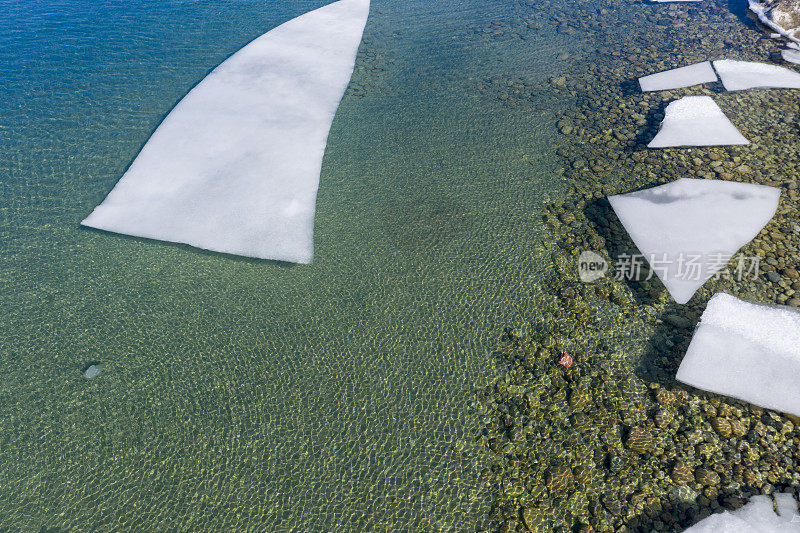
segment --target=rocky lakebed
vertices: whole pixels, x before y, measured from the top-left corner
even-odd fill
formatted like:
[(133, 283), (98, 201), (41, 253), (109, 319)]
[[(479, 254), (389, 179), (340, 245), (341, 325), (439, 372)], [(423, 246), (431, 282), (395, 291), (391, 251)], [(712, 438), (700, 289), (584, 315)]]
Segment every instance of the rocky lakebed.
[[(798, 137), (800, 130), (800, 93), (792, 88), (726, 92), (720, 83), (643, 94), (636, 81), (638, 77), (711, 59), (725, 58), (792, 66), (780, 58), (787, 41), (771, 38), (743, 3), (718, 1), (657, 3), (611, 0), (602, 4), (579, 0), (561, 5), (555, 14), (541, 21), (534, 2), (517, 2), (520, 20), (493, 28), (494, 33), (534, 31), (541, 24), (555, 25), (560, 33), (587, 40), (589, 51), (583, 57), (563, 57), (571, 74), (552, 78), (548, 89), (567, 103), (557, 123), (561, 178), (567, 183), (569, 194), (546, 205), (546, 222), (551, 232), (550, 306), (543, 310), (537, 323), (507, 328), (493, 355), (502, 371), (495, 381), (476, 391), (474, 407), (483, 429), (479, 440), (491, 464), (481, 475), (493, 495), (491, 526), (500, 531), (681, 531), (714, 513), (741, 508), (753, 495), (800, 492), (800, 418), (689, 387), (676, 381), (675, 375), (708, 300), (720, 290), (759, 303), (800, 307), (800, 205)], [(578, 280), (578, 254), (591, 249), (613, 265), (617, 256), (637, 251), (605, 198), (671, 182), (686, 177), (733, 181), (772, 186), (782, 191), (776, 214), (756, 238), (739, 251), (745, 257), (759, 257), (758, 276), (723, 276), (707, 281), (686, 305), (677, 305), (660, 282), (644, 268), (638, 280), (615, 279), (611, 274), (589, 284)], [(743, 146), (649, 149), (669, 102), (688, 95), (710, 95), (751, 144)], [(485, 81), (478, 89), (509, 107), (524, 106), (534, 88), (523, 79)], [(575, 360), (571, 368), (557, 363), (564, 352)]]

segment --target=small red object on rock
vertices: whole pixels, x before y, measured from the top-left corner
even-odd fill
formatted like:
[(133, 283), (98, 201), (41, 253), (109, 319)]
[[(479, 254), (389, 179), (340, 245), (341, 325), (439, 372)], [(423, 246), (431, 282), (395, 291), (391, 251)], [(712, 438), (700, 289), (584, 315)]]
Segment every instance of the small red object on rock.
[(562, 352), (558, 361), (558, 363), (566, 368), (570, 368), (574, 364), (574, 360), (568, 353), (564, 352)]

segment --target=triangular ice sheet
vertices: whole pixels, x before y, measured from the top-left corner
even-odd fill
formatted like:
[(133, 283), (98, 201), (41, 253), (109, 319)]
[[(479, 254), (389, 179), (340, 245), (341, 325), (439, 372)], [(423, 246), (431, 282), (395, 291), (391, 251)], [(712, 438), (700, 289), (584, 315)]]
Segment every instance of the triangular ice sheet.
[(639, 78), (639, 83), (642, 90), (646, 92), (660, 90), (667, 90), (688, 87), (694, 85), (717, 81), (717, 76), (709, 61), (698, 63), (653, 74)]
[(724, 266), (739, 248), (754, 238), (773, 216), (777, 208), (780, 194), (780, 189), (767, 186), (723, 181), (682, 178), (671, 183), (636, 192), (608, 197), (609, 202), (634, 243), (675, 300), (681, 304), (686, 303), (701, 285)]
[(712, 63), (726, 90), (731, 91), (744, 90), (754, 88), (800, 88), (800, 73), (780, 66), (754, 62), (730, 60), (717, 60)]
[(659, 132), (648, 145), (649, 148), (658, 148), (682, 146), (746, 145), (750, 142), (740, 133), (724, 114), (710, 96), (688, 96), (672, 102), (665, 108), (665, 116), (661, 124)]
[(800, 310), (786, 306), (762, 305), (738, 299), (728, 294), (718, 293), (710, 300), (677, 373), (677, 380), (700, 389), (740, 399), (759, 406), (800, 416)]
[(778, 493), (774, 495), (778, 513), (773, 510), (773, 503), (769, 496), (761, 495), (753, 496), (747, 504), (739, 509), (732, 511), (725, 511), (709, 516), (684, 531), (684, 533), (800, 533), (800, 515), (797, 510), (797, 502), (791, 493)]
[(158, 127), (125, 174), (102, 203), (81, 223), (86, 226), (129, 235), (187, 244), (209, 250), (252, 257), (306, 263), (312, 261), (314, 212), (322, 159), (335, 112), (351, 77), (356, 55), (369, 10), (369, 0), (341, 0), (291, 20), (257, 38), (217, 67), (181, 100)]

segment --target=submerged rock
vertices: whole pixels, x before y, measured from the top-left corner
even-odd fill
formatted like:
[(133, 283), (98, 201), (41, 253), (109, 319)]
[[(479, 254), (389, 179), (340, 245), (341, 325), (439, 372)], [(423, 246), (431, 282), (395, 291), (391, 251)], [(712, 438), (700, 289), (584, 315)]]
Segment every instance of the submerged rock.
[(565, 466), (557, 466), (549, 469), (547, 472), (545, 481), (549, 490), (552, 492), (556, 493), (565, 491), (573, 482), (573, 475), (571, 469)]
[(687, 464), (682, 462), (677, 462), (673, 468), (671, 473), (671, 477), (675, 483), (680, 484), (688, 484), (695, 480), (695, 477), (693, 471)]
[(719, 417), (717, 417), (712, 419), (711, 423), (714, 430), (722, 437), (727, 438), (731, 436), (733, 432), (732, 426), (730, 422), (726, 419)]
[(84, 378), (88, 380), (94, 379), (102, 373), (104, 366), (102, 363), (93, 363), (86, 368), (83, 373)]
[(720, 477), (717, 473), (712, 470), (702, 467), (695, 469), (694, 475), (696, 482), (703, 485), (708, 486), (717, 486), (720, 482)]
[(628, 449), (636, 453), (645, 453), (650, 450), (653, 439), (651, 432), (647, 429), (642, 427), (636, 426), (631, 429), (626, 440), (626, 445)]

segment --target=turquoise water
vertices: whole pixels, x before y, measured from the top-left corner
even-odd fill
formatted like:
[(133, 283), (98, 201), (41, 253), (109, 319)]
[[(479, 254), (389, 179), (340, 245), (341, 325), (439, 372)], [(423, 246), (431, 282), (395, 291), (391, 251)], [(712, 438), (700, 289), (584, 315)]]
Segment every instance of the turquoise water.
[[(480, 426), (470, 408), (474, 387), (488, 383), (493, 374), (490, 350), (505, 328), (527, 325), (545, 302), (538, 283), (542, 277), (541, 206), (544, 199), (559, 196), (563, 184), (555, 174), (553, 110), (568, 103), (554, 99), (546, 80), (560, 72), (559, 54), (581, 52), (546, 25), (546, 11), (532, 30), (518, 15), (516, 5), (497, 1), (374, 1), (351, 86), (333, 124), (323, 167), (317, 209), (314, 264), (301, 266), (223, 256), (186, 247), (86, 230), (77, 225), (105, 196), (166, 113), (205, 74), (251, 39), (323, 2), (189, 1), (80, 2), (50, 1), (27, 3), (0, 1), (0, 343), (0, 529), (151, 530), (473, 530), (486, 519), (487, 489), (479, 482), (480, 454), (474, 443)], [(511, 108), (485, 87), (500, 79), (523, 80), (536, 89), (529, 99)], [(104, 363), (103, 374), (89, 382), (81, 374), (93, 362)]]

